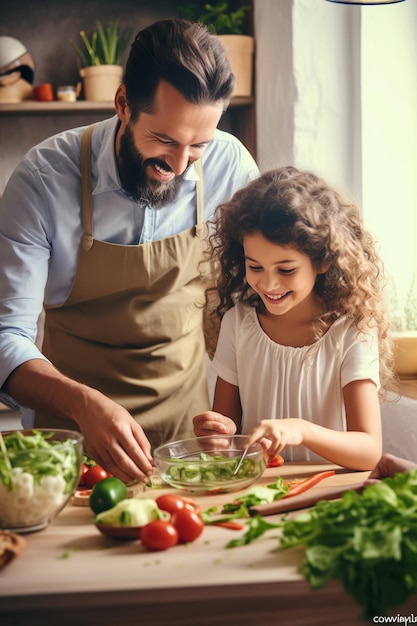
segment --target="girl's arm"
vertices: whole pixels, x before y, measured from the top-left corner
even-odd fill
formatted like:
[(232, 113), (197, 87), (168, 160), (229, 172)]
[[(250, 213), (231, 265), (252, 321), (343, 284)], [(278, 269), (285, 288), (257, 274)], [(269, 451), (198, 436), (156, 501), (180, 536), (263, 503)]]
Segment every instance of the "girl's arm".
[(376, 386), (371, 380), (353, 381), (344, 387), (344, 396), (347, 424), (347, 432), (335, 431), (301, 419), (286, 419), (264, 420), (252, 430), (247, 440), (247, 445), (265, 437), (271, 440), (271, 446), (268, 451), (270, 456), (277, 454), (287, 445), (302, 445), (331, 462), (342, 466), (358, 470), (369, 470), (373, 469), (381, 457), (382, 447), (381, 419), (379, 401)]
[(234, 434), (239, 431), (241, 422), (241, 416), (242, 412), (238, 387), (229, 383), (218, 377), (216, 382), (214, 394), (213, 407), (213, 411), (208, 411), (193, 418), (194, 434), (197, 436), (206, 436), (216, 434)]

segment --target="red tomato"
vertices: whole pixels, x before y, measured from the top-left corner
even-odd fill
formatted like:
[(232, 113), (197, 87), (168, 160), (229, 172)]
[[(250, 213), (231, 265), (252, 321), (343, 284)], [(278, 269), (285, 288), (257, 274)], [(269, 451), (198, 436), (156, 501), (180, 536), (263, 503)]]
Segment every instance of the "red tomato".
[(272, 468), (281, 466), (284, 462), (284, 460), (282, 456), (278, 454), (273, 457), (269, 459), (267, 466), (268, 468)]
[(80, 476), (78, 486), (83, 486), (85, 485), (84, 478), (86, 473), (89, 469), (89, 467), (87, 464), (83, 463), (81, 467), (80, 474)]
[(157, 551), (166, 550), (174, 546), (178, 543), (178, 531), (171, 523), (161, 520), (153, 520), (141, 528), (140, 535), (140, 539), (145, 548), (152, 551)]
[(91, 488), (98, 482), (105, 478), (113, 476), (97, 464), (87, 469), (84, 475), (83, 484), (88, 487)]
[(177, 529), (180, 543), (186, 543), (195, 541), (202, 533), (204, 528), (204, 522), (198, 512), (185, 508), (177, 511), (171, 518), (171, 522), (175, 527)]
[(186, 509), (194, 511), (198, 513), (200, 510), (200, 506), (191, 499), (186, 497), (182, 496), (182, 500), (184, 501)]
[(188, 498), (182, 497), (172, 494), (164, 494), (157, 497), (156, 502), (158, 506), (161, 510), (169, 512), (171, 516), (177, 511), (185, 508), (194, 511), (198, 511), (199, 508), (196, 503), (192, 500)]
[(156, 503), (159, 509), (166, 511), (172, 515), (177, 511), (184, 508), (185, 504), (184, 500), (180, 497), (173, 494), (164, 494), (156, 498)]

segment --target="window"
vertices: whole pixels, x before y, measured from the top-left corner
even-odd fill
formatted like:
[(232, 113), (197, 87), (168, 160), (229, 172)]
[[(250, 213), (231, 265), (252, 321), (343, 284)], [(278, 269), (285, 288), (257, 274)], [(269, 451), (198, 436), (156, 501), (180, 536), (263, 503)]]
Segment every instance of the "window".
[(362, 182), (362, 204), (365, 223), (373, 233), (380, 245), (380, 253), (398, 293), (399, 301), (403, 304), (413, 282), (417, 289), (417, 2), (408, 1), (396, 5), (381, 7), (376, 12), (372, 6), (362, 10), (361, 42)]

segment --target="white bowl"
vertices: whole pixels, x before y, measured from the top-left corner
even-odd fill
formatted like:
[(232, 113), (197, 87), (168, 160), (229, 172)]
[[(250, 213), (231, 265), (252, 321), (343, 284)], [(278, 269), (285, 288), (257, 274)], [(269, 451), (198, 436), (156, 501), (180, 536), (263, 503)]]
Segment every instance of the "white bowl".
[(77, 488), (83, 456), (83, 436), (76, 431), (55, 429), (31, 429), (0, 432), (0, 528), (18, 533), (27, 533), (41, 530), (48, 526), (69, 500)]

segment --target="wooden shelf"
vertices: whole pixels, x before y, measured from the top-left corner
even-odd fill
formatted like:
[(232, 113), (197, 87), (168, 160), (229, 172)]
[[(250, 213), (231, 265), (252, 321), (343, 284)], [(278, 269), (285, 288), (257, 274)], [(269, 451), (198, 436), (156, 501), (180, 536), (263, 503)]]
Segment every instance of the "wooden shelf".
[[(17, 103), (0, 103), (0, 115), (32, 115), (43, 114), (48, 115), (52, 113), (73, 114), (98, 111), (103, 112), (109, 112), (114, 111), (114, 106), (112, 101), (107, 102), (91, 101), (78, 101), (74, 103), (58, 101), (46, 102), (41, 102), (33, 100), (28, 100)], [(254, 97), (237, 97), (232, 99), (229, 108), (233, 108), (247, 106), (253, 106), (255, 101)]]
[[(105, 102), (80, 100), (74, 103), (58, 101), (46, 102), (41, 102), (33, 100), (26, 100), (18, 103), (0, 102), (0, 118), (14, 117), (51, 116), (61, 115), (68, 116), (80, 114), (99, 113), (105, 115), (115, 113), (113, 101)], [(255, 108), (255, 96), (232, 98), (228, 109), (221, 120), (219, 127), (230, 132), (238, 137), (256, 160), (256, 131)]]

